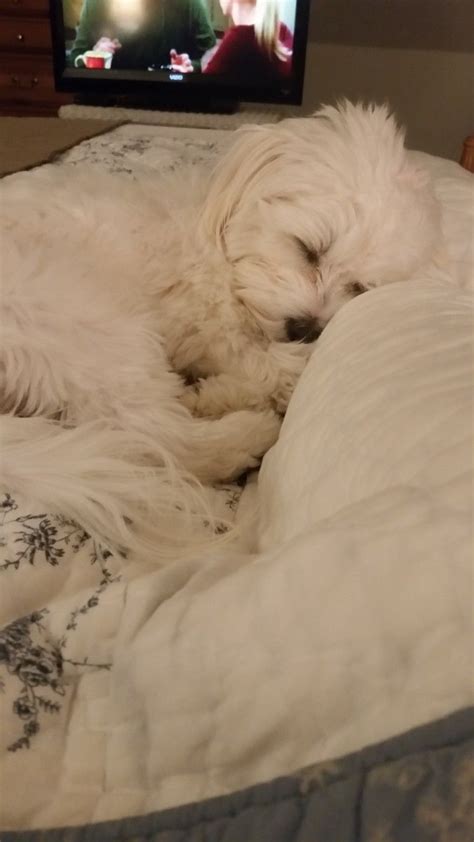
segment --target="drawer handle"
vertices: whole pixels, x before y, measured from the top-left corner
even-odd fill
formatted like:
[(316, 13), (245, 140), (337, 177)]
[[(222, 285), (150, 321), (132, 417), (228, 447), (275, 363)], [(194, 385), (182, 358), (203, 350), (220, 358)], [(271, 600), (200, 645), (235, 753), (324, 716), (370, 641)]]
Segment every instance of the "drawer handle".
[(11, 78), (11, 82), (14, 87), (21, 88), (27, 88), (25, 89), (34, 88), (39, 83), (39, 79), (37, 77), (27, 78), (23, 78), (13, 75)]
[(17, 41), (22, 42), (24, 41), (24, 35), (22, 33), (18, 33), (16, 37)]

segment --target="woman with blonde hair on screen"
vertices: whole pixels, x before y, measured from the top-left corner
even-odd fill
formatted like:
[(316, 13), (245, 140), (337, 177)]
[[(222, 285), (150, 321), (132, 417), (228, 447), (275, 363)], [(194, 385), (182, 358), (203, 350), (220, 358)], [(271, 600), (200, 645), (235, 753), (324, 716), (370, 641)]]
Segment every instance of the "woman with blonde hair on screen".
[[(227, 76), (246, 81), (262, 81), (288, 77), (291, 71), (293, 40), (293, 35), (287, 26), (281, 21), (279, 0), (219, 0), (223, 13), (231, 18), (233, 24), (202, 69), (203, 73)], [(180, 67), (185, 71), (191, 72), (193, 67)]]

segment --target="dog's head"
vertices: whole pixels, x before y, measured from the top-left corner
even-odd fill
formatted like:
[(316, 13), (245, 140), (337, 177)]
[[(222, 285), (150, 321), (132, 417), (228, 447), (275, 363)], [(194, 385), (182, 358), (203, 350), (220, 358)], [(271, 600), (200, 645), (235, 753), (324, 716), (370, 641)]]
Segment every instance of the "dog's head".
[(283, 121), (277, 125), (246, 129), (219, 165), (206, 200), (202, 221), (207, 237), (212, 237), (231, 265), (235, 292), (270, 339), (314, 341), (334, 313), (349, 299), (379, 285), (409, 279), (433, 257), (439, 236), (438, 208), (426, 174), (413, 164), (404, 147), (404, 135), (385, 107), (353, 105), (346, 102), (336, 107), (325, 107), (313, 117)]

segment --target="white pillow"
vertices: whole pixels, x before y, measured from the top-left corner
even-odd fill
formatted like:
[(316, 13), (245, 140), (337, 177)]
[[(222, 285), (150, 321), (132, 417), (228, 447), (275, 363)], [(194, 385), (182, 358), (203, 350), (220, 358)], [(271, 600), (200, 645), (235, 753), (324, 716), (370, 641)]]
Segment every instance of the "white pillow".
[(278, 443), (265, 458), (259, 477), (260, 522), (259, 543), (261, 549), (278, 546), (346, 508), (388, 490), (418, 488), (442, 495), (446, 508), (465, 510), (471, 506), (472, 484), (472, 420), (473, 382), (472, 378), (474, 315), (472, 295), (432, 281), (392, 284), (361, 296), (342, 309), (325, 330), (291, 400)]

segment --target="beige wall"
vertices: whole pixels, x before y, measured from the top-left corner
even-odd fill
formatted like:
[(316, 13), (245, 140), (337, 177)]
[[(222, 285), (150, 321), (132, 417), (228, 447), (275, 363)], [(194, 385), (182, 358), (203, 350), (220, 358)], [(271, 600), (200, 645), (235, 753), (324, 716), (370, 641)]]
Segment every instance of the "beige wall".
[(458, 159), (464, 137), (474, 133), (474, 4), (473, 0), (311, 0), (310, 41), (308, 47), (304, 102), (304, 110), (314, 110), (322, 102), (332, 102), (338, 97), (389, 102), (407, 127), (409, 145), (438, 155)]
[(310, 41), (408, 49), (412, 48), (461, 52), (468, 52), (474, 48), (474, 3), (470, 0), (310, 0), (311, 15), (310, 24)]
[(473, 59), (470, 53), (351, 46), (312, 43), (308, 48), (303, 107), (305, 111), (315, 110), (321, 102), (333, 102), (336, 98), (345, 96), (353, 100), (388, 102), (406, 126), (408, 143), (411, 147), (453, 159), (459, 158), (463, 139), (474, 131)]

